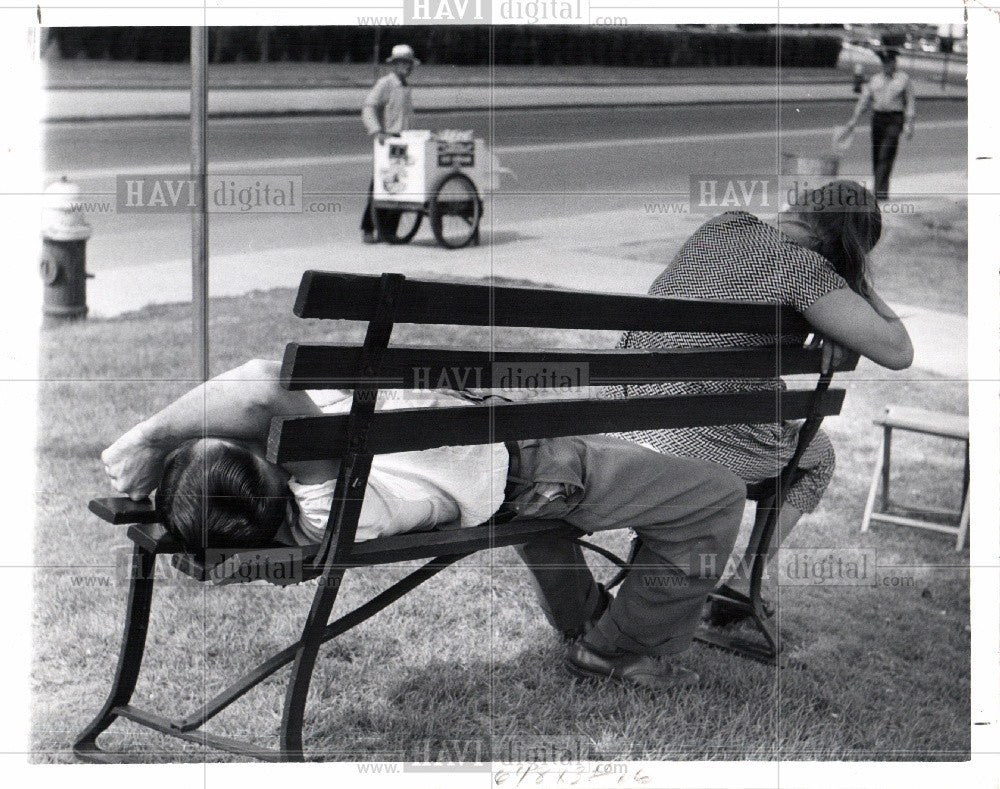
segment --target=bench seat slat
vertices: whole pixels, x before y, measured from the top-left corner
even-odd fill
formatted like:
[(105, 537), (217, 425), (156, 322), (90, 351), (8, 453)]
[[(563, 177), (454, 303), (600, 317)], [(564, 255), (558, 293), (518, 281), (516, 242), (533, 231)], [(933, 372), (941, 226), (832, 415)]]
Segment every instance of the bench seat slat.
[[(743, 332), (773, 334), (810, 332), (809, 324), (792, 308), (779, 305), (678, 299), (564, 290), (553, 290), (406, 279), (394, 314), (394, 322), (403, 323), (608, 330)], [(374, 317), (378, 300), (379, 276), (309, 270), (303, 274), (294, 309), (296, 315), (303, 318), (340, 319), (368, 321)]]
[[(492, 350), (406, 346), (389, 347), (382, 353), (379, 376), (350, 375), (359, 368), (360, 348), (348, 345), (288, 343), (282, 364), (281, 381), (286, 390), (352, 389), (357, 386), (376, 385), (382, 388), (539, 388), (538, 380), (527, 377), (544, 369), (549, 374), (580, 376), (580, 385), (633, 384), (672, 380), (732, 379), (735, 371), (742, 377), (772, 378), (781, 376), (817, 373), (821, 365), (822, 351), (789, 345), (783, 347), (636, 350), (632, 349), (580, 350), (552, 349), (516, 349)], [(854, 370), (858, 361), (858, 354), (847, 354), (835, 371)], [(344, 371), (343, 375), (332, 376), (330, 371)]]
[[(561, 520), (517, 520), (501, 524), (486, 523), (470, 528), (449, 527), (423, 531), (413, 531), (356, 543), (346, 562), (347, 566), (363, 566), (392, 563), (468, 553), (488, 548), (520, 544), (539, 534), (562, 534), (574, 536), (584, 533)], [(271, 571), (283, 562), (287, 565), (290, 557), (300, 563), (299, 572), (304, 569), (307, 579), (319, 575), (321, 571), (310, 568), (320, 545), (292, 546), (274, 543), (252, 549), (210, 551), (209, 560), (189, 552), (184, 545), (166, 533), (161, 523), (133, 523), (127, 531), (127, 536), (145, 549), (161, 554), (175, 554), (174, 566), (198, 580), (224, 583), (255, 578), (248, 571), (269, 562)], [(129, 499), (102, 499), (110, 508)], [(231, 568), (245, 568), (242, 576)]]
[[(401, 409), (377, 411), (368, 433), (367, 450), (374, 455), (449, 446), (460, 446), (546, 437), (593, 434), (643, 429), (765, 423), (806, 418), (815, 392), (798, 390), (778, 393), (769, 391), (618, 399), (567, 399), (473, 407)], [(348, 414), (308, 417), (276, 417), (271, 421), (267, 458), (273, 463), (342, 458), (347, 450), (345, 439)], [(817, 414), (827, 416), (839, 413), (844, 399), (844, 389), (830, 389), (819, 397)]]
[[(463, 555), (486, 549), (520, 544), (541, 534), (582, 535), (580, 530), (562, 521), (554, 520), (516, 521), (494, 526), (486, 524), (470, 528), (451, 528), (401, 534), (356, 543), (344, 565), (350, 567), (370, 566), (428, 559), (441, 556)], [(286, 585), (316, 578), (323, 572), (313, 564), (319, 545), (301, 547), (271, 546), (260, 549), (226, 552), (224, 559), (218, 553), (208, 560), (189, 553), (178, 552), (173, 559), (174, 566), (197, 580), (221, 585), (259, 580), (266, 580), (277, 585)]]

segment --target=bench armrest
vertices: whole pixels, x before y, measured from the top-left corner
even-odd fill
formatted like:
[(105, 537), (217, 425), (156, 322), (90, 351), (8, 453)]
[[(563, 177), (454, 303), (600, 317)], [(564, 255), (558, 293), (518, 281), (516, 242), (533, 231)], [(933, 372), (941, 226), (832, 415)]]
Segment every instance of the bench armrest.
[(151, 500), (134, 501), (126, 497), (93, 498), (87, 506), (95, 515), (112, 524), (144, 524), (157, 523), (159, 520)]

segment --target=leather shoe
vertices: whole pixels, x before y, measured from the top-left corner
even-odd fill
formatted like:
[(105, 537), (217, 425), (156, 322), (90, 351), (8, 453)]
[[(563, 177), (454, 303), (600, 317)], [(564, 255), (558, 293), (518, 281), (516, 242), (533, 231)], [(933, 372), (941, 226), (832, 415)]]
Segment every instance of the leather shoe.
[(575, 676), (588, 679), (610, 679), (656, 691), (697, 685), (700, 679), (697, 673), (668, 661), (664, 656), (651, 656), (625, 651), (612, 655), (606, 655), (593, 650), (584, 644), (581, 638), (570, 644), (564, 664), (569, 672)]

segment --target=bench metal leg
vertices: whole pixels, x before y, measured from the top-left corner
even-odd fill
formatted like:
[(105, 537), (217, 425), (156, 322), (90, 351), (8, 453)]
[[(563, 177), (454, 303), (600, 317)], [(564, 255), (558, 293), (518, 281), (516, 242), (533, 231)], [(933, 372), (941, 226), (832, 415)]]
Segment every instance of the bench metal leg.
[[(303, 652), (301, 639), (263, 661), (184, 719), (168, 719), (156, 713), (134, 707), (129, 704), (136, 682), (145, 642), (151, 600), (155, 555), (137, 548), (133, 556), (132, 577), (121, 656), (110, 695), (102, 710), (79, 736), (73, 746), (75, 754), (84, 760), (112, 763), (121, 761), (120, 754), (106, 753), (96, 746), (96, 738), (119, 717), (129, 720), (172, 737), (240, 755), (266, 761), (299, 761), (303, 760), (302, 739), (302, 723), (311, 670), (299, 657)], [(298, 659), (290, 680), (281, 735), (282, 750), (267, 749), (254, 744), (215, 735), (199, 729), (202, 725), (284, 666)], [(320, 628), (319, 643), (325, 643), (370, 618), (424, 582), (471, 553), (461, 553), (433, 559), (332, 623)]]
[[(774, 507), (775, 503), (775, 497), (771, 496), (755, 503), (755, 516), (754, 525), (748, 543), (748, 550), (754, 554), (754, 560), (751, 566), (751, 584), (754, 577), (754, 569), (757, 564), (756, 560), (759, 555), (767, 555), (770, 539), (763, 546), (765, 535), (767, 531), (767, 519), (773, 516), (777, 517)], [(770, 531), (773, 535), (773, 527)]]
[(156, 555), (135, 544), (132, 554), (130, 568), (131, 573), (123, 637), (117, 666), (109, 695), (100, 712), (80, 734), (72, 746), (75, 754), (82, 759), (89, 761), (108, 762), (118, 761), (113, 755), (105, 753), (96, 743), (96, 738), (119, 717), (121, 708), (127, 708), (136, 685), (143, 657), (153, 592), (155, 563)]
[(700, 627), (696, 633), (695, 639), (710, 646), (738, 655), (755, 660), (766, 665), (777, 665), (780, 652), (779, 637), (762, 612), (753, 611), (747, 619), (760, 634), (764, 641), (756, 641), (731, 634), (706, 626)]
[(308, 691), (319, 648), (323, 642), (323, 635), (344, 574), (344, 569), (335, 569), (321, 577), (299, 644), (286, 693), (280, 732), (280, 744), (283, 761), (304, 761), (302, 736), (303, 721)]
[[(751, 569), (751, 576), (749, 592), (749, 597), (755, 613), (763, 614), (763, 608), (761, 594), (764, 572), (766, 568), (770, 546), (780, 514), (780, 508), (776, 506), (776, 497), (771, 497), (757, 504), (758, 510), (755, 514), (755, 526), (750, 540), (754, 546), (754, 557)], [(755, 534), (757, 538), (754, 543)]]
[(764, 573), (768, 559), (769, 547), (775, 531), (780, 511), (775, 505), (776, 498), (772, 496), (757, 503), (753, 530), (748, 545), (754, 554), (748, 595), (732, 595), (715, 592), (709, 595), (709, 600), (721, 600), (740, 608), (747, 616), (746, 620), (760, 635), (763, 641), (755, 641), (708, 626), (701, 626), (695, 636), (696, 640), (721, 649), (768, 664), (775, 664), (780, 652), (780, 639), (776, 630), (768, 621), (761, 595)]

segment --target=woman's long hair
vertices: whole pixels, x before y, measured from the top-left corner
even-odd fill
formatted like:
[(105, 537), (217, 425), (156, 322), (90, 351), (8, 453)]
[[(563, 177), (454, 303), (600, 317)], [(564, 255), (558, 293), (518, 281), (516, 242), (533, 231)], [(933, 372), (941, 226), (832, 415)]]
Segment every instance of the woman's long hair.
[(868, 254), (881, 237), (882, 229), (881, 212), (875, 196), (862, 185), (850, 180), (837, 180), (805, 193), (796, 208), (815, 230), (820, 243), (817, 252), (832, 263), (835, 269), (847, 282), (851, 289), (867, 297), (870, 291)]

